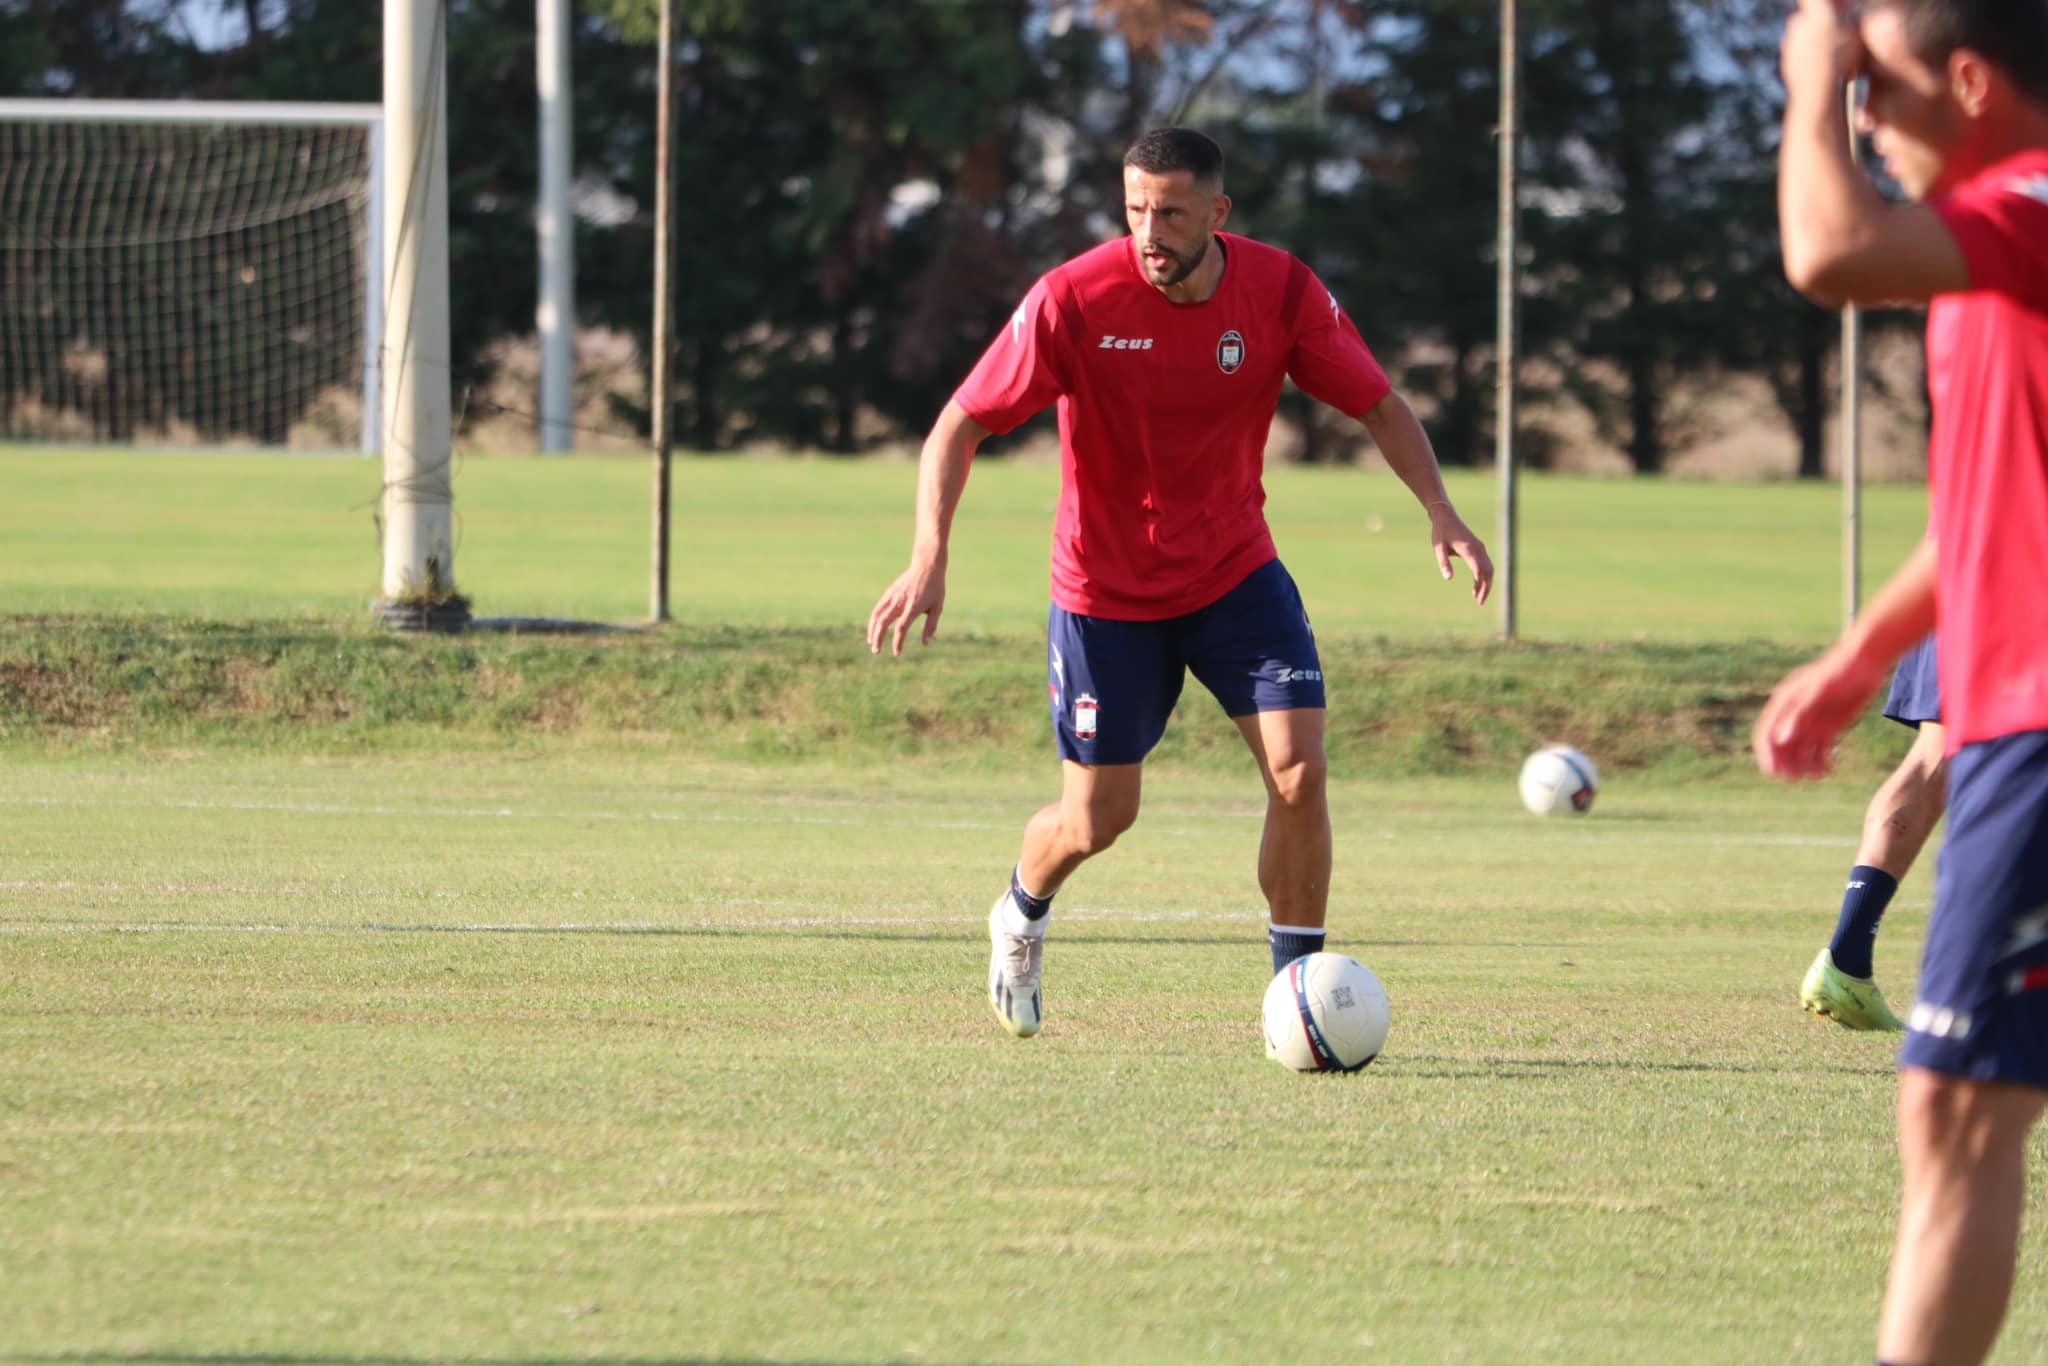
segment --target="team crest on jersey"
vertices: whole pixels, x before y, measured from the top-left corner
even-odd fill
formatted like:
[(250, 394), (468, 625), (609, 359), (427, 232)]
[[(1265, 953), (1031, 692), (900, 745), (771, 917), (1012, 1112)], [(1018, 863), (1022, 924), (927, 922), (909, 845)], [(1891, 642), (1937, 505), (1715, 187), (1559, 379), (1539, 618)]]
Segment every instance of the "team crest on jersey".
[(2048, 175), (2037, 175), (2011, 181), (2007, 188), (2018, 194), (2048, 205)]
[(1234, 329), (1225, 332), (1218, 342), (1216, 356), (1219, 367), (1226, 375), (1231, 374), (1240, 368), (1245, 359), (1245, 342), (1241, 334)]

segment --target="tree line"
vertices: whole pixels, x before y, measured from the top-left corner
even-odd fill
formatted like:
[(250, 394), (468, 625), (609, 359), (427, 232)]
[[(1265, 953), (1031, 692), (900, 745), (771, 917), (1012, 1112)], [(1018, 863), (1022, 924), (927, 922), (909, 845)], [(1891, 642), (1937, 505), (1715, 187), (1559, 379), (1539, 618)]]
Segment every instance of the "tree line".
[[(1331, 286), (1425, 416), (1446, 464), (1485, 462), (1493, 449), (1498, 11), (1486, 0), (677, 0), (675, 433), (701, 450), (767, 442), (849, 453), (918, 436), (1037, 273), (1121, 228), (1120, 156), (1135, 134), (1166, 121), (1201, 126), (1226, 147), (1235, 228), (1294, 250)], [(1761, 380), (1800, 450), (1798, 473), (1819, 476), (1838, 334), (1834, 319), (1794, 295), (1779, 270), (1773, 187), (1780, 98), (1774, 54), (1784, 6), (1774, 0), (1521, 0), (1525, 155), (1521, 223), (1527, 402), (1575, 404), (1640, 472), (1660, 471), (1693, 419), (1674, 395), (1736, 377)], [(0, 6), (0, 91), (22, 95), (377, 101), (381, 96), (381, 6), (356, 0), (194, 0), (234, 23), (235, 43), (207, 42), (186, 7), (121, 0), (14, 0)], [(532, 331), (538, 167), (533, 0), (447, 0), (452, 284), (456, 385), (487, 381), (502, 339)], [(656, 0), (579, 0), (573, 21), (574, 137), (579, 203), (614, 208), (578, 218), (578, 320), (646, 337), (651, 317)], [(1328, 426), (1290, 395), (1303, 459), (1352, 459), (1360, 436)]]

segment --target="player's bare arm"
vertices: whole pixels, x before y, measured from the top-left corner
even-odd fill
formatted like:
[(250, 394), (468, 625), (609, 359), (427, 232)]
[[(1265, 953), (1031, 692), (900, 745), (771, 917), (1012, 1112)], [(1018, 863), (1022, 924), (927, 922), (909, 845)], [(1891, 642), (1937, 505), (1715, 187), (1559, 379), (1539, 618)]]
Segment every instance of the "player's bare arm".
[(921, 617), (925, 618), (920, 642), (928, 645), (936, 634), (944, 601), (947, 552), (953, 519), (964, 490), (975, 452), (990, 433), (950, 399), (927, 437), (921, 452), (913, 545), (909, 565), (889, 587), (871, 612), (865, 636), (871, 653), (878, 653), (887, 638), (894, 656), (900, 656), (911, 624)]
[(1398, 393), (1391, 392), (1364, 415), (1363, 421), (1389, 467), (1426, 507), (1429, 517), (1433, 553), (1443, 579), (1453, 578), (1452, 558), (1464, 559), (1472, 571), (1474, 603), (1483, 604), (1489, 595), (1494, 566), (1482, 542), (1462, 520), (1448, 496), (1431, 443), (1417, 416)]
[(1826, 776), (1835, 742), (1862, 712), (1905, 650), (1935, 627), (1936, 546), (1926, 539), (1873, 600), (1869, 608), (1824, 654), (1787, 676), (1773, 692), (1759, 716), (1752, 735), (1752, 748), (1763, 773), (1793, 780)]
[[(1852, 156), (1845, 93), (1848, 82), (1861, 75), (1869, 82), (1864, 125), (1881, 129), (1889, 118), (1908, 128), (1923, 105), (1939, 96), (1944, 82), (1973, 79), (1973, 57), (1950, 63), (1954, 71), (1935, 71), (1917, 60), (1893, 31), (1895, 16), (1879, 16), (1875, 50), (1867, 48), (1852, 12), (1839, 0), (1802, 0), (1787, 26), (1780, 57), (1787, 98), (1780, 152), (1779, 201), (1783, 258), (1788, 280), (1805, 295), (1826, 307), (1922, 301), (1968, 287), (1968, 271), (1959, 247), (1934, 211), (1920, 204), (1889, 204)], [(1919, 182), (1916, 165), (1892, 166), (1893, 173), (1916, 198), (1934, 187)], [(1881, 155), (1892, 132), (1877, 134)]]

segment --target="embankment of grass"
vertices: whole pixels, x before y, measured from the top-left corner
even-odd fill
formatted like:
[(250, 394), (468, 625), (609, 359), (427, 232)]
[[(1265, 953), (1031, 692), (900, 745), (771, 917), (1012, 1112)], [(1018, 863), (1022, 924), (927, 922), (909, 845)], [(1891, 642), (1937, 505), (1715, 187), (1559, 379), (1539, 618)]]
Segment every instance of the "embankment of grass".
[[(10, 619), (0, 631), (0, 747), (40, 752), (217, 748), (316, 754), (512, 750), (553, 745), (627, 748), (719, 760), (998, 765), (1049, 752), (1041, 642), (1027, 637), (947, 636), (898, 660), (868, 655), (855, 630), (686, 628), (597, 636), (480, 633), (408, 638), (351, 626), (90, 617)], [(1768, 689), (1800, 656), (1783, 644), (1539, 644), (1337, 637), (1321, 641), (1331, 697), (1329, 746), (1336, 772), (1407, 773), (1500, 770), (1543, 742), (1573, 742), (1610, 770), (1733, 771), (1747, 766), (1747, 732)], [(1234, 730), (1192, 679), (1158, 758), (1208, 765), (1246, 762)], [(1843, 769), (1879, 775), (1903, 752), (1904, 732), (1872, 714), (1844, 741)]]

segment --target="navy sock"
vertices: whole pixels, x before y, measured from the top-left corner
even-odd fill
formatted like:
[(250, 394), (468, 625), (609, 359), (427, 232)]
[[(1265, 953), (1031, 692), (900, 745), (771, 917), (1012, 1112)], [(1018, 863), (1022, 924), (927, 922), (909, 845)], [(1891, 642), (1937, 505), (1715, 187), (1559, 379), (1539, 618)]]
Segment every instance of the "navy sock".
[(1013, 872), (1010, 893), (1014, 903), (1027, 920), (1041, 920), (1049, 913), (1053, 896), (1034, 897), (1022, 885), (1017, 869), (1013, 868)]
[(1851, 870), (1837, 926), (1828, 948), (1837, 969), (1853, 977), (1868, 978), (1873, 974), (1872, 951), (1879, 924), (1898, 886), (1897, 879), (1875, 866), (1859, 865)]
[(1296, 958), (1322, 950), (1327, 938), (1323, 928), (1310, 929), (1276, 926), (1269, 924), (1269, 940), (1273, 961), (1273, 970), (1277, 974)]

